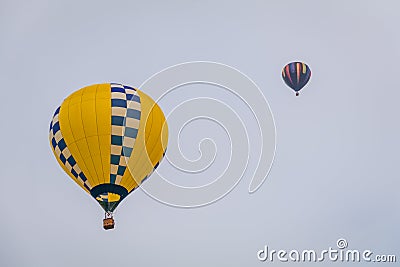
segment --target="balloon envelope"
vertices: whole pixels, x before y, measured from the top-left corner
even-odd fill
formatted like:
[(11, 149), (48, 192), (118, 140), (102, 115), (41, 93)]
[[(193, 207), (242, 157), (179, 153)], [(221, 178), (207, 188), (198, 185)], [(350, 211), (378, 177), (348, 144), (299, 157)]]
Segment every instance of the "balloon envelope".
[(55, 113), (51, 122), (49, 136), (51, 148), (58, 162), (65, 172), (84, 190), (97, 200), (106, 212), (112, 212), (125, 197), (139, 186), (154, 171), (165, 154), (168, 138), (168, 127), (162, 110), (151, 98), (141, 91), (121, 84), (113, 83), (109, 84), (98, 84), (85, 87), (67, 97)]
[(308, 82), (310, 79), (311, 75), (311, 71), (310, 69), (305, 63), (301, 62), (292, 62), (288, 64), (282, 69), (282, 77), (285, 83), (292, 89), (297, 92), (301, 90)]

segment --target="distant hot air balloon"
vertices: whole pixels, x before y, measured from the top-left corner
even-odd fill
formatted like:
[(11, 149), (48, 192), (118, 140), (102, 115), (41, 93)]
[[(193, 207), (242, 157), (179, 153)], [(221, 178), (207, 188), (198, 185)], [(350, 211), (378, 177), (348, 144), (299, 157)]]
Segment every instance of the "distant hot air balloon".
[(307, 84), (310, 79), (311, 75), (311, 71), (310, 69), (305, 63), (301, 62), (292, 62), (288, 64), (282, 69), (282, 77), (286, 84), (296, 92), (296, 96), (300, 95), (299, 94), (299, 91)]
[(168, 136), (168, 129), (165, 117), (161, 109), (151, 98), (141, 91), (121, 84), (112, 83), (110, 84), (98, 84), (85, 87), (75, 92), (65, 99), (61, 106), (56, 110), (50, 125), (50, 132), (49, 136), (51, 147), (58, 162), (65, 172), (84, 190), (97, 200), (105, 211), (105, 218), (102, 223), (105, 230), (114, 228), (113, 212), (120, 202), (140, 185), (155, 170), (165, 154)]

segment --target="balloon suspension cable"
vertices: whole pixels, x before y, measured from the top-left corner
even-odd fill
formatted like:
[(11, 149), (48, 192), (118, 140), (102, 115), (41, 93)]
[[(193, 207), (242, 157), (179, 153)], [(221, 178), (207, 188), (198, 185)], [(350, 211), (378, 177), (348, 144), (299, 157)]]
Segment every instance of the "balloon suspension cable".
[(105, 213), (105, 219), (112, 218), (113, 218), (113, 213), (109, 211), (108, 211), (106, 212)]
[(299, 92), (296, 92), (296, 96), (299, 96)]

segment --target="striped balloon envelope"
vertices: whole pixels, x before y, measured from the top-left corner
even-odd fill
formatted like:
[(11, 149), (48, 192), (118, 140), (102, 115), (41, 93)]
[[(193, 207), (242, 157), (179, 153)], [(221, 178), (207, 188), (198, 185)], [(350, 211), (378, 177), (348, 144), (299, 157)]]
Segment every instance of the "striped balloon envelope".
[[(52, 150), (60, 166), (79, 186), (93, 197), (103, 208), (106, 214), (104, 221), (104, 229), (113, 228), (112, 213), (121, 201), (139, 186), (155, 170), (165, 154), (168, 138), (168, 128), (164, 114), (158, 105), (147, 95), (141, 91), (126, 85), (114, 83), (107, 83), (88, 86), (76, 91), (64, 100), (60, 107), (56, 109), (50, 125), (49, 139)], [(106, 226), (106, 220), (112, 220), (112, 227)]]
[(288, 86), (296, 92), (296, 96), (300, 95), (299, 94), (299, 91), (307, 84), (311, 77), (311, 71), (310, 69), (305, 63), (301, 62), (292, 62), (288, 64), (282, 69), (282, 77), (287, 86)]

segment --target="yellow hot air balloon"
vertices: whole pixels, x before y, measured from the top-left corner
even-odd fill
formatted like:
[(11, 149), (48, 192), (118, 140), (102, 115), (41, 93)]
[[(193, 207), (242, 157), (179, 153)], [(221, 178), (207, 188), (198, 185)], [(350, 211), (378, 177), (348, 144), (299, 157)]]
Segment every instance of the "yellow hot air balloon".
[(113, 211), (126, 196), (137, 188), (155, 170), (165, 154), (168, 138), (168, 129), (165, 117), (159, 106), (145, 93), (132, 87), (115, 83), (89, 85), (77, 91), (67, 97), (56, 111), (51, 122), (49, 138), (51, 147), (58, 162), (65, 172), (83, 189), (99, 202), (105, 211), (105, 218), (103, 222), (104, 229), (114, 229)]

